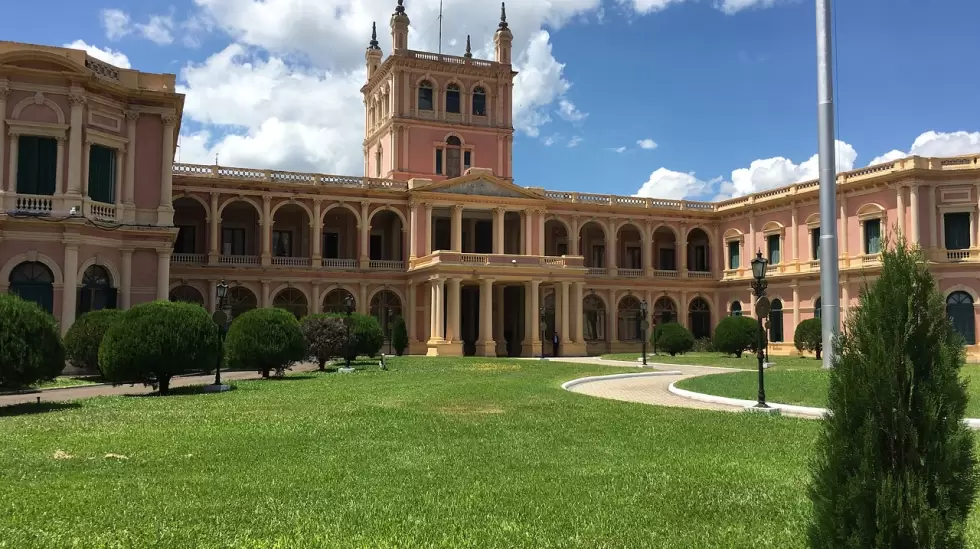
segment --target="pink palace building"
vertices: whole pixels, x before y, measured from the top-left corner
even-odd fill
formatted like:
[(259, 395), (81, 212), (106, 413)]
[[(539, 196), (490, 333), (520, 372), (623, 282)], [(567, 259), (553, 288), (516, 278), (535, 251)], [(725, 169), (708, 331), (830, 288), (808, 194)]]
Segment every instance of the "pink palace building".
[[(758, 249), (768, 258), (772, 353), (790, 353), (796, 324), (819, 313), (819, 228), (817, 181), (809, 181), (716, 203), (546, 190), (547, 180), (518, 186), (513, 179), (512, 35), (503, 13), (494, 35), (494, 60), (423, 52), (409, 48), (409, 18), (400, 1), (390, 20), (392, 52), (385, 58), (374, 35), (366, 51), (364, 177), (173, 163), (184, 97), (175, 92), (175, 76), (117, 68), (73, 49), (0, 42), (0, 203), (0, 289), (35, 301), (57, 318), (64, 332), (82, 312), (161, 299), (189, 301), (215, 308), (217, 283), (227, 281), (233, 315), (255, 307), (281, 307), (298, 315), (343, 310), (346, 297), (352, 297), (357, 311), (377, 316), (386, 330), (397, 315), (406, 318), (411, 353), (437, 355), (532, 356), (558, 331), (565, 356), (640, 350), (640, 305), (645, 299), (654, 323), (681, 322), (698, 337), (708, 337), (721, 317), (752, 314), (750, 261)], [(838, 175), (839, 273), (843, 308), (855, 305), (861, 285), (880, 270), (879, 250), (885, 233), (898, 229), (925, 249), (955, 324), (976, 355), (979, 253), (980, 156), (949, 158), (911, 157)]]

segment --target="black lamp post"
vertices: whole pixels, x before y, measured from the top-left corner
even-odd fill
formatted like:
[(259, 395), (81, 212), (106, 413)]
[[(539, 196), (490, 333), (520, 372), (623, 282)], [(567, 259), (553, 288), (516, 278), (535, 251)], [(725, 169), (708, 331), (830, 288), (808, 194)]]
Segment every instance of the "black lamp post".
[(214, 385), (218, 387), (222, 386), (220, 372), (221, 365), (223, 358), (223, 343), (227, 331), (230, 318), (226, 311), (227, 305), (227, 300), (228, 284), (222, 279), (216, 286), (216, 296), (217, 300), (214, 313), (212, 317), (218, 327), (220, 348), (217, 357), (217, 362), (215, 370), (215, 376)]
[(391, 355), (393, 351), (392, 332), (393, 334), (392, 322), (393, 324), (393, 312), (390, 308), (387, 311), (387, 328), (389, 344), (389, 355)]
[(648, 305), (645, 299), (640, 303), (640, 308), (642, 320), (640, 324), (642, 341), (642, 363), (645, 367), (647, 364), (646, 345), (647, 341), (647, 331), (649, 327), (648, 314)]
[(540, 307), (539, 313), (540, 315), (540, 322), (539, 326), (541, 337), (541, 354), (540, 359), (543, 360), (545, 359), (545, 338), (547, 325), (545, 317), (546, 313), (546, 309), (544, 307)]
[(351, 360), (350, 351), (350, 343), (351, 317), (354, 307), (354, 298), (349, 294), (344, 297), (344, 302), (346, 310), (346, 331), (345, 354), (345, 368), (350, 369)]
[(763, 318), (769, 314), (769, 300), (765, 297), (766, 293), (767, 283), (765, 279), (768, 261), (762, 255), (759, 250), (756, 257), (751, 262), (753, 278), (752, 288), (757, 299), (755, 309), (758, 320), (759, 332), (757, 349), (758, 369), (758, 401), (755, 407), (765, 409), (769, 407), (766, 403), (764, 380), (765, 337), (763, 323)]

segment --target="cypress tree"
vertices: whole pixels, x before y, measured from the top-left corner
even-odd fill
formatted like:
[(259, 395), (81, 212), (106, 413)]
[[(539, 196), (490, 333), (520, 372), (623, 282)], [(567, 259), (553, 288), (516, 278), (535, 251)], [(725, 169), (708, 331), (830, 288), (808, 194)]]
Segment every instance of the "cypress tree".
[(965, 361), (963, 342), (946, 315), (945, 304), (920, 250), (910, 249), (901, 238), (895, 247), (882, 252), (883, 269), (879, 278), (862, 289), (858, 307), (852, 309), (835, 344), (836, 356), (830, 374), (828, 404), (831, 415), (823, 423), (813, 464), (810, 494), (814, 512), (808, 531), (809, 544), (813, 549), (926, 548), (956, 548), (965, 546), (965, 523), (974, 500), (977, 484), (972, 434), (963, 422), (968, 396), (958, 373)]

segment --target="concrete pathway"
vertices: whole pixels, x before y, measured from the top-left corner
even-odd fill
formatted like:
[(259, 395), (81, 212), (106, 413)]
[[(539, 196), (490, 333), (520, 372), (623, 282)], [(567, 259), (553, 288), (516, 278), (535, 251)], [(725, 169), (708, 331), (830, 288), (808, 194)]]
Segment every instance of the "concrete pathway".
[[(150, 394), (154, 392), (153, 388), (142, 384), (113, 386), (108, 384), (94, 384), (63, 388), (42, 389), (34, 392), (4, 395), (0, 396), (0, 407), (26, 403), (44, 402), (62, 402), (101, 396)], [(205, 375), (182, 376), (173, 378), (171, 382), (171, 389), (181, 387), (212, 384), (214, 377), (214, 373)], [(260, 373), (249, 371), (222, 371), (221, 378), (223, 382), (256, 379), (262, 378)], [(319, 366), (313, 363), (305, 362), (293, 366), (288, 372), (292, 373), (316, 370)]]

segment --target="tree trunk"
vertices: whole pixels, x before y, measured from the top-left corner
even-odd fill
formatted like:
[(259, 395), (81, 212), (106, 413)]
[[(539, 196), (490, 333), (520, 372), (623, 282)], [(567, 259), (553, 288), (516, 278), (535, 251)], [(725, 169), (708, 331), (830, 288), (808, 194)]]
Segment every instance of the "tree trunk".
[(270, 369), (267, 367), (263, 367), (262, 372), (262, 378), (267, 379), (270, 377)]
[(321, 359), (323, 358), (319, 359), (319, 371), (325, 371), (325, 367), (326, 359)]
[(158, 380), (158, 395), (164, 396), (169, 394), (171, 377), (163, 377)]

